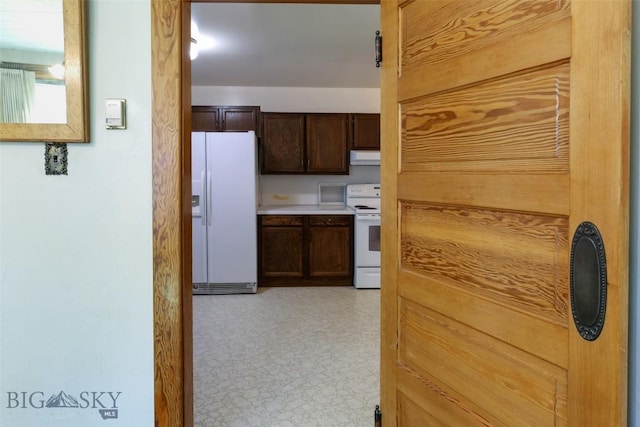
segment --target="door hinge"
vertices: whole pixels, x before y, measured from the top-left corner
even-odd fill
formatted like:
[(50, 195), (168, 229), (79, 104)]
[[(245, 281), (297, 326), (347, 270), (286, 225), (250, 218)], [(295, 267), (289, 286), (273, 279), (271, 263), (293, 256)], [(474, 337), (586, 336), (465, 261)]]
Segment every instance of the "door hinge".
[(376, 30), (375, 43), (375, 57), (376, 67), (380, 67), (380, 65), (382, 61), (382, 37), (379, 30), (377, 32)]
[(380, 406), (378, 405), (376, 405), (374, 413), (374, 427), (381, 427), (382, 423), (381, 425), (382, 414), (380, 410)]

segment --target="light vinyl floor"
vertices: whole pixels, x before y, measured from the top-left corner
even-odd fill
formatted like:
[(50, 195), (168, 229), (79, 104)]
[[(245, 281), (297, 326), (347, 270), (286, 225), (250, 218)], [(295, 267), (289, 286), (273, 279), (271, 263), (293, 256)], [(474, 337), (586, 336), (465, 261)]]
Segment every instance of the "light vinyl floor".
[(257, 294), (243, 295), (196, 295), (193, 299), (194, 333), (194, 406), (196, 427), (235, 427), (372, 426), (375, 405), (379, 403), (379, 290), (357, 289), (350, 287), (284, 287), (280, 288), (259, 288)]

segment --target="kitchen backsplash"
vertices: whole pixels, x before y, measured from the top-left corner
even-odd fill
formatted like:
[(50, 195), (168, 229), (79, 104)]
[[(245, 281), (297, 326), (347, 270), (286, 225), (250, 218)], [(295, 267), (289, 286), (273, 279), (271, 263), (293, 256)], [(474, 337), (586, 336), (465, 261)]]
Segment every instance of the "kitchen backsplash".
[(318, 183), (343, 183), (347, 184), (368, 183), (380, 183), (380, 166), (350, 166), (350, 175), (260, 175), (260, 205), (306, 205), (318, 203)]

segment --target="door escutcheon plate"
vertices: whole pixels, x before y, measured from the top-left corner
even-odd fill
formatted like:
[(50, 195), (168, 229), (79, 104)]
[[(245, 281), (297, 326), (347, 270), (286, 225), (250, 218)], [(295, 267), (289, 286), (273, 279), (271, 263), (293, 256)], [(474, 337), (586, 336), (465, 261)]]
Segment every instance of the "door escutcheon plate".
[(571, 305), (574, 322), (579, 333), (585, 340), (592, 341), (598, 338), (603, 328), (605, 319), (607, 288), (607, 275), (604, 242), (598, 229), (592, 222), (582, 222), (576, 229), (572, 243), (570, 265), (570, 285)]

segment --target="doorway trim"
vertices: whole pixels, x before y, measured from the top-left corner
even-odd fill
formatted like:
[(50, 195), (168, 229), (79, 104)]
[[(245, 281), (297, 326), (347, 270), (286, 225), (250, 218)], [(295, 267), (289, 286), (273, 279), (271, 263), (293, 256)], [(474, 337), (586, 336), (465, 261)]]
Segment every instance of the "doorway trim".
[(190, 240), (190, 211), (185, 213), (186, 197), (190, 197), (190, 158), (189, 145), (183, 143), (189, 136), (186, 131), (190, 129), (191, 79), (191, 69), (189, 59), (183, 53), (188, 51), (191, 3), (183, 0), (151, 0), (152, 130), (153, 275), (154, 369), (154, 407), (155, 427), (193, 426), (192, 326), (191, 287), (182, 286), (190, 281), (191, 252), (184, 247), (185, 242)]
[(380, 0), (225, 0), (151, 0), (152, 134), (153, 268), (154, 390), (155, 427), (189, 427), (193, 425), (193, 369), (191, 259), (191, 167), (190, 163), (191, 93), (191, 67), (188, 55), (190, 32), (191, 2), (357, 4), (379, 4)]

